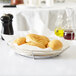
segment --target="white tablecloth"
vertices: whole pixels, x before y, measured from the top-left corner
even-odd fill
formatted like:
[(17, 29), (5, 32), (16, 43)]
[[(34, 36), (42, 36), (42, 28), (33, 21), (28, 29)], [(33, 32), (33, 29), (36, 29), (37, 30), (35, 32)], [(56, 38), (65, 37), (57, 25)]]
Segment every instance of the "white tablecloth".
[[(0, 76), (76, 76), (76, 41), (73, 42), (73, 45), (62, 54), (59, 56), (54, 58), (46, 59), (36, 60), (24, 57), (14, 53), (13, 50), (10, 49), (5, 42), (0, 40)], [(43, 20), (43, 18), (46, 18), (43, 16), (48, 14), (45, 13), (48, 12), (48, 10), (45, 12), (44, 11), (46, 10), (43, 11), (44, 15), (42, 13), (41, 15), (43, 15), (42, 19), (45, 23), (46, 19)], [(73, 10), (74, 8), (74, 23), (76, 19), (75, 9), (76, 9), (74, 6)], [(25, 26), (25, 29), (20, 27), (23, 25), (19, 26), (21, 25), (17, 25), (17, 27), (21, 30), (25, 30), (26, 28)], [(15, 10), (15, 12), (14, 9), (12, 10), (12, 14), (13, 12), (16, 13), (16, 8)], [(56, 10), (54, 10), (52, 11), (56, 12)], [(51, 12), (51, 14), (55, 14), (53, 13)], [(10, 9), (9, 12), (11, 12), (10, 10), (12, 9)], [(46, 21), (45, 25), (47, 23)], [(51, 30), (53, 28), (52, 26)], [(5, 12), (7, 12), (6, 10)], [(51, 23), (50, 25), (52, 25)], [(14, 25), (15, 27), (15, 24)]]
[(60, 56), (53, 58), (47, 59), (35, 60), (30, 58), (24, 57), (14, 53), (13, 50), (10, 49), (5, 42), (0, 40), (0, 76), (76, 76), (76, 43), (75, 45), (76, 41), (73, 41), (73, 45), (62, 54)]
[[(66, 19), (67, 21), (67, 17), (66, 8), (71, 8), (73, 12), (71, 18), (72, 16), (72, 24), (73, 22), (72, 27), (75, 28), (76, 28), (76, 6), (70, 5), (67, 4), (67, 6), (63, 4), (58, 6), (56, 5), (57, 6), (53, 6), (50, 8), (27, 8), (28, 7), (22, 6), (26, 8), (23, 8), (25, 10), (20, 11), (17, 15), (16, 18), (17, 16), (17, 29), (20, 31), (25, 30), (29, 30), (29, 27), (37, 27), (39, 25), (42, 27), (42, 24), (39, 24), (36, 22), (40, 20), (43, 22), (44, 26), (44, 27), (48, 28), (52, 31), (56, 28), (57, 24), (56, 26), (57, 17), (60, 11), (61, 12), (62, 12), (63, 17), (63, 21), (62, 25), (65, 26), (67, 24)], [(37, 15), (38, 13), (38, 17)]]
[[(76, 3), (71, 3), (65, 4), (67, 3), (63, 4), (54, 4), (56, 5), (49, 7), (51, 8), (44, 8), (46, 7), (40, 8), (32, 8), (28, 7), (30, 8), (26, 7), (24, 6), (26, 5), (18, 5), (17, 8), (2, 8), (2, 6), (0, 3), (0, 18), (3, 14), (7, 13), (5, 14), (10, 13), (12, 13), (14, 16), (13, 22), (13, 26), (15, 31), (18, 30), (28, 30), (29, 28), (27, 24), (26, 18), (22, 16), (21, 12), (22, 14), (22, 12), (25, 13), (25, 16), (28, 12), (28, 16), (31, 12), (31, 14), (38, 11), (39, 14), (41, 19), (45, 25), (49, 27), (50, 30), (54, 30), (55, 26), (56, 18), (57, 18), (57, 14), (59, 11), (63, 11), (64, 12), (66, 8), (72, 8), (74, 12), (73, 16), (75, 17), (73, 18), (74, 20), (73, 19), (74, 25), (73, 25), (76, 29)], [(66, 17), (66, 13), (64, 16), (64, 21)], [(28, 25), (31, 26), (32, 26), (32, 24)], [(1, 30), (1, 26), (0, 27), (0, 32)], [(0, 24), (1, 25), (1, 21)]]

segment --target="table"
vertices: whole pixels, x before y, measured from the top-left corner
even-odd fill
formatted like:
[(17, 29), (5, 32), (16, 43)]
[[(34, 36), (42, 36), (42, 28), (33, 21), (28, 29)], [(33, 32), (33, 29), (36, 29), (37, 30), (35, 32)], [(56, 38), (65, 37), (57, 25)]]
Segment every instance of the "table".
[[(55, 28), (55, 25), (54, 27), (56, 20), (58, 11), (65, 11), (66, 8), (72, 8), (74, 11), (74, 15), (73, 13), (74, 17), (73, 19), (75, 19), (73, 21), (75, 29), (76, 27), (76, 3), (64, 3), (60, 4), (56, 4), (48, 8), (45, 7), (41, 8), (33, 8), (27, 7), (24, 5), (18, 5), (17, 8), (5, 8), (1, 7), (4, 5), (2, 4), (0, 4), (0, 18), (3, 14), (7, 13), (5, 14), (10, 13), (14, 15), (13, 23), (13, 27), (15, 31), (19, 30), (20, 31), (26, 30), (27, 26), (24, 25), (28, 25), (23, 22), (26, 22), (20, 13), (21, 11), (25, 13), (28, 13), (28, 10), (31, 14), (33, 10), (33, 12), (34, 12), (38, 11), (42, 21), (43, 21), (45, 25), (49, 26), (49, 27), (51, 30), (52, 32)], [(1, 26), (0, 27), (0, 32), (1, 30)], [(21, 24), (21, 20), (23, 20), (22, 22)], [(66, 17), (66, 16), (67, 15), (63, 16)], [(1, 21), (0, 24), (1, 25)], [(53, 16), (55, 17), (52, 17)]]
[[(76, 41), (73, 41), (73, 42), (70, 48), (65, 51), (64, 53), (57, 57), (48, 59), (42, 59), (36, 60), (29, 58), (24, 57), (14, 53), (13, 50), (11, 50), (10, 46), (9, 48), (6, 42), (1, 40), (0, 41), (0, 76), (76, 76)], [(3, 12), (7, 13), (7, 12), (6, 10), (8, 10), (8, 12), (10, 12), (12, 11), (13, 14), (17, 12), (16, 11), (20, 10), (19, 8), (18, 10), (16, 9), (9, 9), (9, 11), (8, 9), (4, 10), (6, 9), (1, 8), (1, 9), (0, 13), (3, 14)], [(75, 18), (76, 14), (75, 13), (74, 19), (76, 20)], [(72, 7), (76, 9), (74, 5), (72, 5), (74, 6)], [(59, 8), (61, 5), (58, 6), (58, 7)], [(69, 8), (70, 6), (69, 4), (69, 6), (67, 5)], [(22, 11), (24, 8), (21, 9)], [(45, 10), (44, 8), (45, 12), (47, 9)]]
[[(72, 3), (70, 4), (68, 3), (69, 4), (64, 3), (66, 4), (57, 4), (48, 8), (47, 7), (39, 8), (34, 7), (30, 8), (31, 7), (27, 7), (24, 5), (18, 5), (17, 8), (21, 10), (23, 10), (19, 12), (16, 17), (17, 17), (17, 24), (18, 28), (17, 26), (18, 30), (23, 31), (28, 29), (25, 28), (29, 28), (29, 26), (35, 27), (37, 23), (33, 23), (39, 21), (41, 18), (41, 22), (45, 23), (44, 24), (45, 27), (46, 25), (46, 29), (48, 26), (50, 30), (53, 31), (56, 27), (56, 22), (58, 15), (58, 14), (61, 10), (63, 17), (63, 24), (61, 25), (65, 26), (67, 23), (66, 22), (67, 16), (66, 12), (66, 8), (71, 8), (73, 12), (71, 17), (72, 17), (73, 22), (72, 20), (73, 25), (72, 23), (74, 29), (75, 27), (76, 29), (76, 4)], [(35, 19), (37, 21), (34, 21), (34, 17), (38, 17)], [(38, 12), (38, 16), (37, 14)], [(29, 19), (29, 23), (28, 21)]]
[(72, 46), (68, 49), (62, 54), (59, 56), (54, 58), (44, 59), (35, 60), (31, 58), (24, 57), (14, 53), (13, 50), (11, 50), (10, 46), (9, 48), (6, 42), (1, 40), (0, 41), (0, 76), (11, 76), (9, 75), (14, 76), (75, 76), (76, 74), (76, 43), (75, 45), (76, 41), (73, 41), (73, 42)]

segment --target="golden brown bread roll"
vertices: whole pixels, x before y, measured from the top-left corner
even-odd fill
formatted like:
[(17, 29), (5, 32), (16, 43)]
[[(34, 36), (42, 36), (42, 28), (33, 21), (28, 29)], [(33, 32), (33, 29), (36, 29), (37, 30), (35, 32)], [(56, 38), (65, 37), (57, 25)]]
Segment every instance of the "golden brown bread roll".
[(44, 36), (42, 36), (45, 40), (49, 42), (50, 40), (49, 41), (48, 37)]
[(60, 50), (63, 46), (62, 42), (58, 40), (53, 40), (48, 43), (48, 47), (52, 48), (52, 50)]
[(25, 37), (21, 37), (17, 39), (13, 42), (19, 45), (25, 44), (26, 42), (26, 38)]
[(28, 34), (26, 37), (26, 41), (28, 42), (32, 41), (31, 42), (39, 43), (42, 44), (46, 46), (48, 43), (49, 39), (47, 37), (39, 35), (33, 34)]
[(44, 36), (40, 36), (43, 37), (44, 41), (45, 39), (46, 45), (47, 47), (47, 45), (50, 40), (49, 41), (48, 37)]
[(44, 50), (45, 46), (39, 43), (31, 42), (27, 42), (29, 43), (25, 43), (25, 44), (33, 46), (38, 46), (36, 47), (43, 48)]

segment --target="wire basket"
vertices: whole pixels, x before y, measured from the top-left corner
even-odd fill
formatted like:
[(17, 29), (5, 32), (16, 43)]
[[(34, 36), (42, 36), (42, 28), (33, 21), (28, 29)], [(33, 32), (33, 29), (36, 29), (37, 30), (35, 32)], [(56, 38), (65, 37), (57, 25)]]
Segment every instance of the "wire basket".
[[(61, 40), (63, 44), (63, 48), (61, 50), (57, 50), (53, 51), (52, 50), (51, 48), (42, 49), (35, 46), (25, 45), (24, 44), (20, 46), (19, 46), (16, 44), (11, 43), (17, 38), (21, 36), (22, 36), (22, 32), (19, 33), (21, 34), (16, 35), (18, 34), (14, 35), (2, 35), (5, 40), (8, 44), (13, 50), (14, 52), (20, 55), (33, 58), (36, 59), (46, 58), (50, 58), (58, 56), (68, 49), (70, 46), (71, 42), (67, 40), (61, 39)], [(23, 37), (25, 33), (26, 32), (24, 32)], [(17, 37), (16, 38), (16, 36), (17, 36)], [(52, 39), (52, 38), (51, 37), (51, 39)], [(56, 37), (56, 39), (57, 39), (57, 38)], [(29, 48), (30, 48), (30, 49), (29, 50)]]

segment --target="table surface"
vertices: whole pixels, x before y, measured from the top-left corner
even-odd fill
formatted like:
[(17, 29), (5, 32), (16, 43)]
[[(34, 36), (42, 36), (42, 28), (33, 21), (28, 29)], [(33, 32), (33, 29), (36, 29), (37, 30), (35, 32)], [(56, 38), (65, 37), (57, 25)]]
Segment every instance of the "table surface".
[(74, 76), (74, 75), (76, 76), (76, 44), (75, 46), (76, 41), (73, 41), (73, 42), (70, 48), (65, 51), (64, 53), (57, 57), (53, 58), (46, 59), (42, 59), (34, 60), (34, 59), (21, 56), (13, 52), (10, 47), (8, 47), (7, 43), (4, 41), (0, 40), (0, 76), (7, 76), (5, 75), (10, 76), (52, 76), (50, 75), (54, 76), (52, 75), (56, 76), (54, 75), (59, 76)]
[[(59, 9), (72, 8), (76, 8), (76, 3), (72, 2), (74, 3), (70, 2), (72, 3), (68, 2), (70, 3), (57, 3), (48, 7), (42, 6), (44, 7), (33, 7), (27, 6), (24, 4), (17, 5), (17, 6), (18, 7), (14, 8), (11, 9), (16, 9), (23, 10), (23, 9), (27, 10), (31, 9), (29, 10), (57, 10), (55, 9), (59, 10), (57, 9), (61, 10)], [(11, 8), (3, 8), (3, 7), (4, 5), (8, 5), (10, 4), (5, 4), (0, 3), (0, 7), (1, 11), (3, 9), (3, 10), (8, 9), (8, 12)]]
[[(59, 56), (54, 58), (44, 59), (35, 60), (31, 58), (27, 58), (19, 55), (13, 52), (13, 50), (11, 50), (10, 46), (9, 48), (5, 41), (0, 40), (0, 76), (54, 76), (52, 75), (57, 76), (76, 76), (76, 41), (73, 41), (73, 43), (69, 49), (68, 49), (63, 53)], [(69, 8), (69, 6), (72, 7), (76, 7), (74, 6), (67, 5)], [(58, 6), (58, 7), (59, 8), (61, 5)], [(7, 12), (6, 9), (5, 12)], [(23, 8), (24, 10), (24, 7)], [(10, 10), (9, 11), (10, 13)]]
[(76, 3), (57, 3), (53, 5), (52, 5), (49, 7), (44, 7), (46, 6), (42, 7), (32, 7), (24, 5), (25, 4), (17, 5), (18, 10), (19, 9), (21, 9), (24, 10), (22, 9), (28, 10), (30, 10), (28, 9), (37, 11), (44, 10), (62, 10), (68, 8), (76, 8)]

